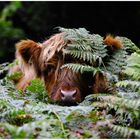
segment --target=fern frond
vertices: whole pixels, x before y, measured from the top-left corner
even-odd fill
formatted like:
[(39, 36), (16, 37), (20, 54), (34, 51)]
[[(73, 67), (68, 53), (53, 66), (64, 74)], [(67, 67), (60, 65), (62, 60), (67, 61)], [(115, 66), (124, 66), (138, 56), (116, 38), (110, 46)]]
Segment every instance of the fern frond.
[(120, 126), (118, 125), (109, 124), (108, 126), (111, 128), (109, 129), (111, 129), (115, 132), (119, 133), (125, 138), (140, 138), (140, 131), (132, 128)]
[(140, 99), (140, 93), (139, 92), (135, 92), (132, 90), (133, 91), (126, 89), (128, 88), (123, 89), (127, 91), (125, 92), (121, 92), (120, 90), (117, 94), (118, 96), (124, 98), (132, 100), (135, 99)]
[(128, 67), (124, 70), (122, 71), (129, 76), (131, 76), (133, 80), (139, 80), (140, 78), (140, 69), (136, 67)]
[(124, 73), (125, 73), (129, 76), (130, 76), (135, 80), (139, 80), (140, 78), (140, 60), (139, 62), (140, 58), (140, 54), (136, 53), (133, 53), (132, 55), (128, 57), (127, 61), (127, 65), (124, 71)]
[(122, 99), (122, 103), (121, 104), (129, 108), (138, 109), (140, 106), (140, 100), (139, 99), (131, 100), (126, 99)]
[[(102, 49), (97, 49), (99, 50), (96, 49), (92, 50), (92, 53), (101, 57), (102, 58), (104, 58), (108, 55), (107, 52), (106, 48)], [(100, 47), (99, 46), (99, 48), (100, 48)]]
[(140, 63), (139, 58), (140, 60), (140, 54), (139, 54), (135, 52), (136, 53), (133, 53), (129, 56), (127, 60), (128, 64), (128, 66), (136, 66), (140, 68)]
[(105, 94), (101, 95), (103, 94), (93, 94), (92, 97), (98, 101), (107, 102), (111, 104), (118, 105), (118, 107), (123, 107), (137, 109), (140, 107), (140, 100), (138, 99), (133, 100), (125, 99), (115, 96), (111, 95), (108, 95), (108, 96)]
[[(96, 44), (96, 48), (97, 46), (101, 46), (101, 49), (105, 48), (106, 45), (103, 45), (103, 37), (102, 37), (98, 34), (93, 34), (92, 37), (94, 44)], [(94, 45), (93, 47), (95, 47)]]
[(123, 45), (126, 50), (131, 50), (131, 52), (136, 52), (134, 51), (138, 52), (137, 51), (139, 52), (139, 48), (129, 39), (125, 37), (118, 37), (121, 41)]
[(92, 47), (92, 52), (94, 53), (98, 53), (103, 55), (105, 55), (100, 57), (103, 57), (107, 55), (107, 48), (105, 47), (108, 47), (104, 44), (103, 43), (103, 37), (101, 37), (101, 36), (97, 34), (93, 34), (92, 37), (94, 43), (93, 44), (91, 47)]
[(76, 58), (81, 59), (85, 61), (90, 62), (90, 64), (94, 64), (98, 59), (100, 65), (102, 62), (102, 60), (100, 56), (96, 55), (95, 55), (91, 52), (87, 51), (83, 51), (77, 50), (79, 51), (75, 50), (66, 50), (66, 49), (62, 51), (66, 54), (68, 54)]
[(122, 49), (120, 50), (115, 51), (112, 55), (111, 54), (105, 64), (107, 69), (111, 72), (113, 73), (117, 73), (121, 72), (124, 67), (124, 65), (125, 67), (127, 63), (125, 61), (127, 57), (127, 53)]
[(89, 34), (89, 33), (86, 29), (82, 28), (76, 29), (68, 29), (60, 28), (60, 30), (65, 32), (65, 38), (66, 40), (70, 40), (71, 43), (68, 44), (68, 47), (65, 48), (69, 50), (73, 50), (82, 51), (80, 50), (89, 51), (87, 52), (92, 51), (90, 52), (94, 54), (92, 55), (96, 55), (102, 57), (102, 58), (106, 56), (107, 54), (106, 44), (105, 46), (103, 43), (103, 37), (102, 37), (99, 35), (94, 34), (94, 35)]
[(68, 45), (66, 49), (67, 50), (78, 50), (83, 51), (81, 50), (86, 51), (92, 51), (92, 49), (90, 45), (91, 44), (88, 44), (84, 42), (80, 43), (81, 42), (77, 43), (69, 44)]
[(67, 63), (69, 64), (65, 64), (60, 68), (64, 69), (62, 68), (67, 68), (72, 69), (74, 72), (79, 73), (77, 72), (81, 73), (88, 72), (92, 72), (93, 73), (93, 77), (97, 72), (102, 72), (100, 68), (96, 67), (98, 68), (91, 67), (93, 66), (79, 64), (71, 63)]
[(118, 87), (125, 87), (125, 88), (129, 87), (130, 88), (131, 86), (131, 90), (132, 88), (134, 92), (139, 89), (140, 85), (140, 82), (138, 81), (124, 80), (123, 81), (119, 81), (116, 85)]
[(79, 40), (83, 39), (88, 38), (88, 40), (92, 40), (90, 39), (91, 35), (89, 34), (89, 30), (88, 32), (85, 28), (71, 29), (61, 28), (60, 26), (59, 31), (64, 32), (65, 32), (65, 38), (67, 38), (73, 40)]

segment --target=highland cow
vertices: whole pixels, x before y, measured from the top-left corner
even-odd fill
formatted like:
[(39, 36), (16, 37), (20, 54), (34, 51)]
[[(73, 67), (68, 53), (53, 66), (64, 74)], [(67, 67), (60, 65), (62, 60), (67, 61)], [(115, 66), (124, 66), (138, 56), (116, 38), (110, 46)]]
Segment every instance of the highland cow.
[[(21, 70), (24, 74), (22, 78), (19, 79), (16, 85), (17, 89), (20, 89), (25, 90), (28, 85), (29, 85), (31, 80), (37, 77), (41, 78), (45, 83), (46, 89), (48, 92), (49, 96), (53, 101), (57, 101), (66, 104), (74, 104), (78, 102), (81, 102), (88, 93), (93, 92), (91, 93), (105, 92), (106, 89), (107, 91), (108, 85), (106, 79), (101, 73), (97, 73), (93, 78), (92, 75), (77, 73), (76, 73), (70, 69), (66, 68), (61, 69), (61, 65), (72, 62), (76, 62), (79, 61), (69, 56), (64, 56), (63, 53), (62, 49), (66, 47), (68, 42), (64, 40), (64, 34), (63, 32), (55, 35), (46, 41), (42, 43), (37, 43), (31, 40), (22, 40), (18, 43), (16, 45), (16, 59), (17, 57), (19, 63), (18, 66), (13, 67), (11, 71), (16, 71)], [(118, 42), (114, 40), (116, 39), (110, 38), (104, 41), (110, 45), (112, 42), (112, 44)], [(118, 47), (121, 44), (117, 44)]]

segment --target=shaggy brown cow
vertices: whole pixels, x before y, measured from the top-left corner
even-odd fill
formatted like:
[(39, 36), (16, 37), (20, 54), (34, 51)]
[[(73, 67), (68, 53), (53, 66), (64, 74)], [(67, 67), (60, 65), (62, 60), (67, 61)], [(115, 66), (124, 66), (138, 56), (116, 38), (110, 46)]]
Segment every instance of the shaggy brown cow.
[[(35, 42), (31, 40), (22, 40), (18, 43), (16, 45), (16, 57), (18, 60), (19, 64), (13, 68), (12, 68), (11, 72), (15, 71), (20, 70), (24, 73), (23, 77), (19, 80), (16, 86), (19, 89), (25, 90), (27, 86), (33, 78), (39, 77), (44, 80), (46, 88), (49, 94), (49, 96), (53, 101), (57, 101), (62, 102), (65, 104), (69, 103), (71, 104), (79, 102), (81, 102), (87, 94), (92, 89), (92, 93), (103, 92), (107, 89), (107, 83), (105, 78), (101, 73), (96, 74), (94, 78), (93, 79), (91, 75), (86, 75), (78, 73), (73, 72), (71, 69), (63, 68), (65, 69), (60, 69), (60, 68), (63, 64), (72, 62), (76, 62), (78, 60), (75, 60), (69, 56), (63, 56), (62, 48), (68, 47), (67, 46), (68, 42), (64, 41), (64, 33), (58, 33), (46, 41), (41, 44)], [(116, 39), (111, 37), (112, 36), (108, 36), (104, 41), (105, 43), (110, 45), (114, 45), (118, 48), (121, 47), (121, 43)]]

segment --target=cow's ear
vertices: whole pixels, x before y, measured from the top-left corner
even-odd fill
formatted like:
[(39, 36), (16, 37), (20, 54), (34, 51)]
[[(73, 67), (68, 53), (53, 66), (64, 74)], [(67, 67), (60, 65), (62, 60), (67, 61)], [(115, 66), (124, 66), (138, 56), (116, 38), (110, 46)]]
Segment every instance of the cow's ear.
[(41, 46), (37, 43), (31, 40), (22, 40), (16, 44), (16, 52), (19, 53), (17, 54), (21, 56), (24, 61), (24, 62), (29, 63), (30, 60), (32, 59), (36, 60), (34, 59), (38, 59), (39, 56), (41, 51)]
[(108, 93), (109, 91), (108, 90), (109, 86), (106, 78), (102, 73), (97, 73), (94, 77), (93, 90), (94, 93)]

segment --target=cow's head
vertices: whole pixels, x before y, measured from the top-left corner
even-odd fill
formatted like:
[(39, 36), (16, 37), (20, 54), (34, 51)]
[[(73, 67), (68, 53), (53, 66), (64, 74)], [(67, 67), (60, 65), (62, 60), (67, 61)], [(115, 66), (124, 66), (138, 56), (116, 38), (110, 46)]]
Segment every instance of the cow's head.
[[(92, 93), (106, 92), (107, 91), (108, 93), (108, 84), (105, 77), (102, 73), (96, 73), (94, 77), (90, 74), (86, 73), (86, 74), (77, 73), (67, 68), (62, 68), (62, 65), (69, 63), (84, 63), (79, 60), (73, 58), (73, 57), (64, 53), (64, 49), (69, 45), (67, 44), (73, 43), (72, 40), (65, 40), (64, 35), (65, 37), (65, 32), (61, 32), (51, 37), (51, 38), (44, 42), (40, 44), (35, 42), (31, 40), (24, 40), (18, 43), (17, 43), (16, 47), (17, 51), (16, 52), (16, 56), (20, 63), (19, 62), (19, 67), (14, 69), (19, 69), (20, 66), (20, 68), (24, 74), (23, 78), (21, 78), (19, 83), (17, 87), (24, 89), (25, 89), (28, 84), (33, 78), (38, 77), (39, 77), (44, 80), (45, 85), (50, 97), (53, 101), (57, 101), (66, 104), (74, 104), (78, 102), (81, 102), (86, 95), (92, 91)], [(108, 55), (117, 50), (123, 48), (123, 46), (121, 42), (117, 37), (113, 37), (109, 34), (103, 41), (103, 43), (107, 45), (107, 49)]]
[[(81, 102), (85, 96), (89, 93), (89, 87), (92, 82), (90, 81), (91, 77), (86, 75), (86, 76), (79, 73), (74, 73), (71, 69), (65, 68), (61, 68), (62, 65), (67, 63), (76, 62), (74, 63), (79, 62), (70, 56), (66, 55), (63, 54), (63, 48), (67, 47), (67, 42), (64, 41), (64, 33), (59, 33), (49, 39), (43, 43), (39, 44), (30, 40), (22, 41), (21, 42), (17, 44), (17, 51), (18, 57), (21, 56), (23, 63), (24, 61), (24, 65), (23, 68), (25, 66), (29, 68), (31, 67), (36, 75), (44, 80), (46, 88), (49, 94), (49, 96), (53, 101), (57, 101), (66, 104), (74, 104), (78, 102)], [(29, 72), (25, 72), (27, 76), (28, 79), (28, 76)]]

